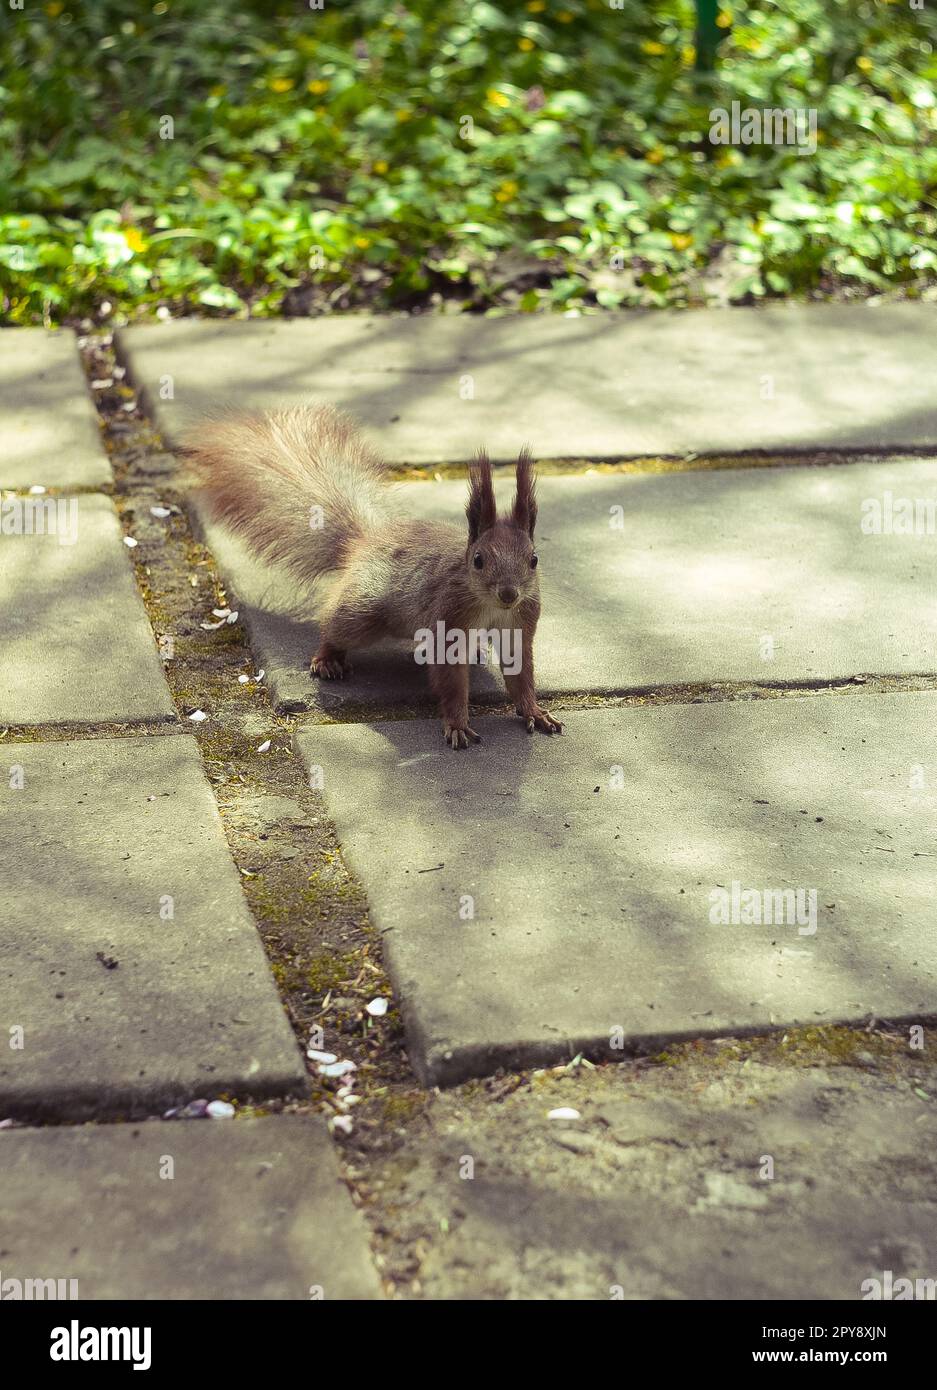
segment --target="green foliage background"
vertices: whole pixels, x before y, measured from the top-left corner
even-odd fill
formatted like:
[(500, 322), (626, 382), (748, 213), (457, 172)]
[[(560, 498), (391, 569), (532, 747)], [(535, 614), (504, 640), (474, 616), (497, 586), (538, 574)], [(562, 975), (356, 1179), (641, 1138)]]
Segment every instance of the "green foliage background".
[[(716, 279), (733, 299), (790, 293), (854, 293), (899, 286), (916, 295), (937, 279), (937, 63), (934, 0), (913, 11), (910, 0), (763, 0), (723, 7), (725, 34), (713, 87), (693, 74), (693, 3), (684, 0), (504, 0), (329, 3), (320, 11), (294, 3), (201, 0), (63, 0), (12, 10), (0, 6), (0, 276), (4, 322), (53, 323), (94, 313), (140, 315), (166, 304), (174, 312), (308, 312), (330, 307), (540, 308), (705, 302)], [(710, 145), (709, 109), (738, 99), (746, 107), (816, 107), (821, 141), (814, 156), (786, 147)], [(159, 138), (164, 116), (174, 120), (174, 139)]]

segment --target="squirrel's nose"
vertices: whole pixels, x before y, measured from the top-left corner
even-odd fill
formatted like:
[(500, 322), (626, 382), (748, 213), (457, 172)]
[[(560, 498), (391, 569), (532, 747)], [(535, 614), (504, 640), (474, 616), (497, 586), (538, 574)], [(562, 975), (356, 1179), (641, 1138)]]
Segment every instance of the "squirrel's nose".
[(503, 586), (498, 589), (498, 598), (506, 605), (510, 605), (514, 603), (518, 596), (518, 590), (511, 586)]

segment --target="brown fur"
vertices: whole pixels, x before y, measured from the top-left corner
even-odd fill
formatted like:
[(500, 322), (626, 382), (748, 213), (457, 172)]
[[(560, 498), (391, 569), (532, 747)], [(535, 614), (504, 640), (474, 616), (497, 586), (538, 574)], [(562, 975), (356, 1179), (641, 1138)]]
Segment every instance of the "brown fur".
[[(538, 707), (533, 686), (532, 645), (540, 610), (539, 584), (532, 542), (537, 515), (531, 457), (524, 449), (517, 464), (517, 490), (510, 518), (497, 518), (490, 461), (481, 453), (472, 466), (467, 507), (468, 533), (448, 524), (396, 518), (388, 508), (386, 466), (346, 417), (330, 407), (304, 407), (207, 423), (187, 437), (186, 448), (212, 515), (236, 531), (259, 557), (284, 564), (305, 584), (330, 576), (329, 593), (318, 609), (323, 639), (311, 663), (312, 674), (335, 679), (347, 674), (346, 652), (389, 636), (413, 640), (417, 631), (444, 623), (447, 631), (511, 627), (524, 634), (521, 674), (505, 678), (509, 694), (529, 727), (557, 733), (563, 727)], [(430, 681), (440, 702), (446, 739), (456, 748), (477, 737), (468, 725), (468, 666), (430, 665)], [(310, 525), (313, 507), (320, 508), (321, 526)]]
[[(296, 408), (207, 422), (187, 436), (184, 450), (193, 460), (200, 487), (214, 518), (232, 527), (260, 557), (284, 563), (303, 581), (311, 581), (343, 565), (349, 545), (369, 532), (382, 518), (385, 464), (358, 433), (350, 419), (329, 406)], [(313, 506), (322, 508), (322, 529), (314, 530), (310, 523)]]

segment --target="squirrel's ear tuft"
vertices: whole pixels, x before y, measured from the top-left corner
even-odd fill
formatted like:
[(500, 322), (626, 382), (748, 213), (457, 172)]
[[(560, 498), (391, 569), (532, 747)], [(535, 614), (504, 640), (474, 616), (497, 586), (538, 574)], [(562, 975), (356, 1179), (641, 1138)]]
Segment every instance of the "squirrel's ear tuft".
[(466, 509), (466, 514), (469, 525), (469, 540), (474, 541), (483, 532), (489, 529), (495, 524), (497, 517), (492, 481), (491, 466), (487, 453), (480, 449), (470, 468), (470, 489)]
[(512, 510), (512, 521), (514, 525), (528, 533), (533, 539), (537, 516), (537, 506), (533, 462), (529, 448), (525, 446), (521, 451), (518, 458), (516, 472), (517, 489)]

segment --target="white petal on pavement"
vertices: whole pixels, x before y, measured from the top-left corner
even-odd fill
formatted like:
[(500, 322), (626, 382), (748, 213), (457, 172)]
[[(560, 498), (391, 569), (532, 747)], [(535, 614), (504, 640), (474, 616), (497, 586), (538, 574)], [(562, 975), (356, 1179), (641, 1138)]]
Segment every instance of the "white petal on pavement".
[(337, 1078), (357, 1070), (356, 1064), (352, 1061), (348, 1060), (344, 1060), (329, 1064), (320, 1065), (318, 1069), (321, 1075), (332, 1078)]

